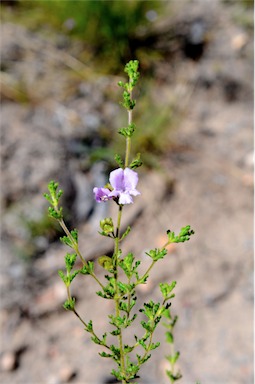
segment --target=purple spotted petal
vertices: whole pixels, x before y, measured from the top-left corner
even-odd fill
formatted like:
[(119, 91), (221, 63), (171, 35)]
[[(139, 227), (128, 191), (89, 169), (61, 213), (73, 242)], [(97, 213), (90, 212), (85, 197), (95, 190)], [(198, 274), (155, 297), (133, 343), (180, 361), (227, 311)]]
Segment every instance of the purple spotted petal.
[(97, 202), (104, 202), (112, 198), (113, 197), (109, 196), (110, 194), (110, 190), (105, 188), (99, 188), (95, 187), (93, 190), (94, 195)]

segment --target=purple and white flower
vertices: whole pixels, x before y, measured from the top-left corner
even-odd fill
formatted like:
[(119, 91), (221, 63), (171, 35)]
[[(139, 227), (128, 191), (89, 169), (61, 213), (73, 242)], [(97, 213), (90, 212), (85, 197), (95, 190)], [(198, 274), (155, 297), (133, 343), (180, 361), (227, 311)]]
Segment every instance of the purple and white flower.
[(104, 188), (98, 188), (96, 186), (93, 190), (95, 197), (96, 201), (99, 202), (106, 201), (114, 198), (118, 198), (118, 203), (122, 205), (127, 204), (133, 203), (133, 199), (132, 196), (140, 195), (140, 193), (136, 188), (138, 181), (138, 174), (134, 171), (129, 168), (121, 169), (123, 168), (118, 168), (110, 173), (109, 181), (113, 189), (111, 190)]
[(100, 188), (94, 187), (93, 190), (94, 195), (97, 202), (102, 202), (107, 201), (113, 197), (109, 197), (109, 195), (111, 191), (109, 189), (105, 188)]

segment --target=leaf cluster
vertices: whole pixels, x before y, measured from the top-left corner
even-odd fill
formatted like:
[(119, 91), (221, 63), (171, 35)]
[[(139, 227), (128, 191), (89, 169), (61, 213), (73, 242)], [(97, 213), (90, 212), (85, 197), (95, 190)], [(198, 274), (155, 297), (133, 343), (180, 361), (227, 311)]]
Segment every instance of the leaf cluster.
[(75, 278), (80, 271), (79, 270), (75, 270), (72, 274), (71, 271), (75, 263), (77, 256), (76, 254), (71, 254), (67, 253), (65, 257), (66, 274), (61, 270), (58, 271), (58, 273), (61, 278), (67, 287), (69, 287), (74, 278)]
[(134, 89), (132, 88), (136, 85), (139, 78), (140, 74), (138, 71), (139, 64), (138, 60), (130, 60), (126, 65), (124, 70), (126, 74), (127, 73), (130, 80), (129, 82), (130, 86), (130, 89)]
[(184, 226), (186, 227), (181, 228), (180, 232), (176, 237), (175, 233), (169, 230), (167, 231), (168, 241), (169, 239), (169, 244), (171, 243), (175, 243), (184, 242), (190, 240), (191, 235), (195, 234), (194, 230), (191, 229), (190, 225)]
[(129, 127), (120, 128), (118, 132), (120, 134), (126, 138), (131, 138), (133, 135), (135, 131), (136, 126), (134, 125), (136, 124), (132, 123), (127, 126)]
[(179, 317), (175, 316), (173, 318), (170, 310), (169, 308), (164, 311), (163, 315), (164, 315), (168, 322), (163, 324), (167, 331), (165, 334), (166, 336), (166, 342), (172, 345), (171, 352), (171, 354), (167, 355), (166, 358), (170, 365), (170, 369), (166, 371), (167, 375), (172, 383), (173, 383), (178, 380), (182, 377), (180, 370), (176, 372), (175, 365), (179, 358), (180, 354), (180, 352), (174, 350), (174, 333), (173, 335), (174, 328)]
[(150, 252), (146, 252), (147, 255), (153, 259), (153, 261), (159, 261), (157, 260), (162, 259), (166, 256), (167, 252), (167, 249), (165, 248), (162, 249), (156, 248), (153, 250), (148, 251)]
[(66, 310), (73, 311), (75, 306), (75, 298), (69, 298), (71, 299), (67, 299), (63, 305), (63, 306)]
[[(136, 104), (136, 101), (132, 99), (132, 91), (135, 85), (136, 85), (140, 75), (138, 71), (139, 62), (136, 60), (130, 60), (126, 65), (124, 71), (128, 74), (129, 80), (126, 84), (122, 81), (118, 81), (118, 85), (124, 89), (123, 94), (123, 101), (121, 104), (129, 111), (133, 110)], [(124, 128), (118, 132), (127, 136), (125, 137), (131, 137), (133, 128), (131, 123), (128, 128)]]
[(165, 301), (169, 300), (175, 296), (172, 292), (176, 285), (176, 281), (174, 281), (170, 284), (166, 283), (161, 283), (159, 284), (161, 292), (163, 296), (164, 300)]
[(63, 211), (62, 207), (59, 208), (58, 206), (60, 198), (63, 194), (63, 190), (58, 190), (58, 183), (52, 180), (48, 183), (48, 189), (49, 193), (44, 193), (44, 196), (51, 206), (48, 208), (48, 212), (49, 216), (57, 220), (59, 220), (63, 218)]
[(94, 262), (92, 261), (87, 261), (87, 263), (83, 265), (83, 267), (79, 270), (79, 274), (80, 273), (84, 275), (92, 275), (94, 272)]
[(132, 161), (129, 166), (131, 169), (135, 169), (141, 166), (142, 166), (143, 163), (140, 157), (140, 153), (138, 153), (134, 159)]
[(126, 276), (130, 279), (135, 275), (136, 279), (139, 280), (137, 269), (140, 264), (140, 262), (139, 260), (135, 261), (135, 257), (134, 257), (133, 253), (128, 253), (124, 258), (119, 261), (119, 265), (120, 267), (124, 272)]
[(60, 241), (64, 244), (72, 248), (77, 245), (78, 241), (78, 230), (76, 229), (74, 229), (70, 231), (71, 236), (66, 236), (60, 237)]

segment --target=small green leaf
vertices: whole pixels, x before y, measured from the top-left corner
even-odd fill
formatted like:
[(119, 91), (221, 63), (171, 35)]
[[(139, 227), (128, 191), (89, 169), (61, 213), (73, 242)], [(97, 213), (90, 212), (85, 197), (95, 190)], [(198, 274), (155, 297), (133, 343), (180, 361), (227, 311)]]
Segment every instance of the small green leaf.
[(75, 305), (75, 298), (71, 298), (70, 300), (66, 300), (66, 301), (63, 305), (63, 306), (66, 310), (70, 310), (72, 311), (74, 309)]
[(114, 158), (117, 163), (118, 164), (120, 168), (124, 168), (124, 163), (120, 155), (119, 154), (115, 154), (115, 157)]
[(79, 273), (86, 275), (91, 274), (94, 272), (94, 262), (92, 261), (88, 261), (87, 263), (83, 265), (83, 266), (79, 271)]
[(92, 336), (91, 339), (95, 344), (102, 345), (102, 341), (96, 336)]
[(75, 277), (79, 274), (79, 272), (81, 271), (77, 270), (75, 271), (71, 274), (69, 278), (70, 282), (71, 283)]
[(160, 288), (161, 291), (164, 298), (165, 299), (169, 299), (173, 297), (174, 297), (174, 295), (170, 295), (170, 294), (175, 287), (176, 285), (176, 281), (174, 281), (170, 284), (166, 283), (161, 283), (159, 284)]
[(131, 229), (131, 228), (129, 225), (126, 230), (121, 237), (120, 240), (121, 241), (130, 233)]
[(127, 354), (133, 351), (134, 347), (133, 345), (132, 347), (127, 345), (126, 345), (125, 344), (123, 349), (125, 354)]
[(71, 254), (67, 253), (65, 257), (65, 263), (67, 271), (70, 272), (72, 269), (75, 263), (77, 256), (76, 254)]
[(163, 259), (167, 253), (167, 250), (165, 248), (161, 249), (155, 248), (154, 250), (150, 250), (147, 254), (147, 252), (145, 253), (155, 261), (160, 260), (158, 259)]
[(52, 206), (51, 208), (54, 208), (51, 210), (49, 210), (49, 215), (54, 218), (59, 219), (59, 217), (56, 217), (56, 214), (60, 214), (60, 209), (58, 209), (58, 204), (59, 200), (63, 193), (63, 191), (61, 190), (57, 191), (58, 187), (58, 183), (52, 180), (48, 183), (48, 187), (49, 193), (45, 193), (44, 196), (47, 200)]
[(188, 226), (181, 228), (179, 235), (176, 236), (175, 233), (169, 230), (167, 231), (168, 241), (169, 239), (169, 244), (172, 243), (176, 243), (188, 241), (190, 239), (191, 235), (195, 234), (194, 230), (191, 229), (190, 225), (186, 225)]
[(49, 217), (51, 217), (57, 220), (59, 220), (63, 218), (62, 209), (62, 207), (57, 211), (55, 208), (51, 207), (48, 208), (48, 213)]
[(141, 346), (146, 350), (147, 350), (147, 346), (144, 341), (145, 340), (141, 339), (138, 341)]
[(171, 344), (174, 342), (174, 338), (172, 333), (170, 332), (166, 332), (166, 341)]
[(108, 358), (112, 358), (112, 354), (108, 354), (104, 352), (100, 352), (99, 355), (102, 357)]
[(66, 236), (62, 236), (64, 237), (60, 237), (60, 241), (64, 244), (72, 248), (73, 248), (73, 244), (70, 238)]
[(140, 158), (140, 154), (139, 152), (136, 156), (136, 158), (132, 160), (132, 161), (129, 166), (131, 169), (135, 169), (141, 166), (142, 166), (143, 163), (142, 162)]
[(92, 320), (90, 320), (87, 325), (87, 330), (88, 332), (92, 332), (93, 330), (93, 325)]
[(60, 277), (65, 284), (66, 285), (68, 281), (67, 277), (62, 270), (59, 270), (58, 273)]
[(160, 342), (155, 342), (157, 343), (152, 343), (149, 349), (149, 350), (153, 350), (159, 347), (160, 346)]
[(118, 133), (122, 135), (127, 138), (131, 138), (133, 135), (136, 127), (134, 123), (132, 123), (127, 126), (129, 127), (126, 127), (119, 129)]
[(110, 332), (113, 336), (117, 336), (120, 335), (121, 331), (120, 329), (115, 329), (117, 330), (112, 330), (114, 331)]
[(78, 243), (78, 230), (77, 229), (73, 229), (72, 231), (71, 229), (71, 234), (76, 243)]

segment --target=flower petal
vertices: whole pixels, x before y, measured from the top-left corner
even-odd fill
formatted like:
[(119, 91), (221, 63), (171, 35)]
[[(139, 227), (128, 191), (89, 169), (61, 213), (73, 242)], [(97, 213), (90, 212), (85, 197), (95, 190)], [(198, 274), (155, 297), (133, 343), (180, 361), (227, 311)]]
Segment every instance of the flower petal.
[(141, 194), (140, 192), (135, 189), (130, 191), (129, 190), (129, 194), (135, 196), (137, 196)]
[(133, 203), (133, 200), (130, 194), (128, 193), (120, 193), (119, 200), (119, 204), (128, 204)]
[(110, 175), (109, 179), (110, 183), (113, 188), (114, 189), (120, 191), (124, 191), (124, 172), (122, 168), (118, 168), (110, 173)]
[(105, 188), (99, 188), (95, 187), (93, 190), (94, 196), (97, 202), (103, 202), (109, 200), (111, 198), (113, 197), (109, 196), (110, 192), (110, 190)]
[(118, 197), (119, 196), (121, 192), (116, 190), (114, 190), (110, 192), (109, 197)]
[(134, 171), (129, 168), (125, 168), (124, 173), (124, 189), (127, 191), (135, 190), (138, 182), (138, 174)]

